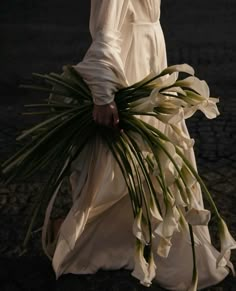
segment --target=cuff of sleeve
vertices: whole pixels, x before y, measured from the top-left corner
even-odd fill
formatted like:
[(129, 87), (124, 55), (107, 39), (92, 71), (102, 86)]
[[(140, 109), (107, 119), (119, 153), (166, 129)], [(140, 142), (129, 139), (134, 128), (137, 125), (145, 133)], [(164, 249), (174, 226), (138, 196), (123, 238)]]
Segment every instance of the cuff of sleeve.
[[(104, 86), (105, 87), (101, 90), (101, 89), (102, 88), (93, 88), (93, 86), (91, 87), (92, 97), (93, 95), (93, 100), (94, 104), (99, 105), (103, 105), (108, 104), (114, 101), (115, 95), (114, 91), (110, 88), (106, 87), (105, 83)], [(99, 92), (100, 90), (102, 91), (101, 92)]]

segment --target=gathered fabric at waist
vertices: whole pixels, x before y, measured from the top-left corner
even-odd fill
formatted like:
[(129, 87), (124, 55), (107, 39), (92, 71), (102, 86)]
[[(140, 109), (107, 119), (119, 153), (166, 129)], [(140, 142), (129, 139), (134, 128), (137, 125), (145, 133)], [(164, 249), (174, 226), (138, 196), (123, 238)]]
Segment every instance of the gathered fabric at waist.
[(155, 22), (150, 22), (138, 21), (130, 22), (131, 25), (136, 26), (155, 26), (159, 25), (158, 26), (160, 25), (160, 21), (159, 20)]

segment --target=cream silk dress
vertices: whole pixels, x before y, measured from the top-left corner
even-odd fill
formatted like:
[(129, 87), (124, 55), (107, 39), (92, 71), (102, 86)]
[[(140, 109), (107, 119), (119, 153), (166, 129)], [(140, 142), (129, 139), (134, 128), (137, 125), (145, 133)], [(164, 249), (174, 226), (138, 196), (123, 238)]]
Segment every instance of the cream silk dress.
[[(135, 240), (132, 230), (133, 216), (126, 186), (119, 168), (108, 149), (104, 146), (99, 139), (85, 149), (79, 159), (74, 162), (70, 179), (72, 187), (73, 205), (61, 226), (56, 244), (53, 250), (46, 242), (45, 235), (52, 206), (56, 195), (51, 200), (48, 207), (43, 228), (43, 247), (48, 256), (52, 258), (52, 262), (57, 278), (61, 275), (67, 273), (82, 274), (91, 274), (100, 269), (113, 270), (124, 268), (132, 270), (134, 266), (134, 252)], [(141, 80), (152, 71), (157, 73), (167, 66), (165, 43), (161, 26), (159, 21), (160, 15), (160, 0), (91, 0), (91, 6), (90, 29), (92, 37), (92, 43), (82, 62), (78, 63), (75, 67), (90, 87), (95, 103), (99, 105), (111, 102), (114, 98), (114, 93), (120, 88)], [(187, 234), (183, 232), (176, 232), (172, 240), (172, 247), (167, 258), (155, 256), (156, 270), (156, 280), (163, 287), (170, 290), (186, 290), (191, 283), (192, 271), (192, 260), (191, 243)], [(229, 272), (227, 266), (216, 267), (216, 259), (219, 253), (211, 244), (207, 226), (196, 226), (194, 229), (196, 244), (197, 263), (199, 272), (199, 288), (203, 288), (217, 283), (225, 278)], [(171, 134), (167, 126), (149, 116), (146, 120), (167, 134)], [(196, 187), (196, 200), (203, 206), (200, 188)], [(192, 148), (185, 153), (196, 167)], [(178, 126), (189, 137), (185, 123), (181, 122)]]

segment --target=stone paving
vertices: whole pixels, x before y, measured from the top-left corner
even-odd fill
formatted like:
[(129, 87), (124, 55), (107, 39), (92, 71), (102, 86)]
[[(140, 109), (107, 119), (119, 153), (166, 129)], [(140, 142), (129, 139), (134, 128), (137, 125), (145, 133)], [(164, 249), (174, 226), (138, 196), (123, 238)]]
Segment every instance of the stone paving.
[[(162, 5), (162, 24), (166, 39), (169, 64), (186, 62), (194, 66), (198, 76), (207, 80), (211, 87), (212, 95), (220, 96), (220, 102), (219, 107), (221, 114), (217, 119), (208, 121), (200, 113), (187, 121), (190, 133), (195, 140), (195, 149), (199, 171), (214, 197), (221, 212), (226, 220), (233, 235), (236, 239), (236, 151), (235, 147), (236, 137), (236, 90), (235, 86), (236, 70), (236, 43), (234, 26), (236, 9), (236, 4), (235, 0), (215, 1), (183, 1), (165, 0)], [(2, 3), (0, 14), (0, 28), (2, 43), (0, 50), (2, 69), (0, 73), (0, 162), (21, 146), (15, 142), (15, 137), (20, 130), (30, 125), (32, 120), (23, 118), (20, 113), (23, 109), (23, 104), (32, 102), (32, 93), (18, 89), (18, 85), (29, 81), (32, 71), (38, 72), (59, 71), (64, 63), (77, 63), (88, 47), (90, 38), (86, 26), (89, 8), (87, 4), (81, 9), (76, 1), (71, 0), (66, 2), (61, 0), (47, 2), (43, 1), (36, 1), (33, 6), (30, 0), (15, 0), (12, 8), (8, 2)], [(109, 272), (101, 271), (94, 275), (82, 276), (66, 275), (56, 281), (50, 264), (42, 252), (40, 242), (40, 230), (33, 233), (28, 252), (19, 258), (16, 246), (22, 242), (30, 215), (29, 209), (43, 185), (45, 180), (45, 175), (40, 175), (26, 183), (13, 183), (7, 187), (0, 185), (0, 290), (8, 291), (21, 290), (61, 290), (65, 291), (84, 290), (118, 291), (123, 290), (164, 290), (154, 284), (150, 289), (143, 288), (126, 270)], [(61, 216), (71, 204), (66, 187), (61, 190), (60, 198), (55, 210), (55, 216)], [(230, 276), (220, 284), (206, 290), (223, 291), (236, 290), (236, 283), (234, 278)], [(210, 226), (214, 245), (219, 246), (213, 222)], [(232, 261), (236, 267), (236, 252), (232, 252)], [(34, 95), (35, 100), (39, 100), (41, 95)]]

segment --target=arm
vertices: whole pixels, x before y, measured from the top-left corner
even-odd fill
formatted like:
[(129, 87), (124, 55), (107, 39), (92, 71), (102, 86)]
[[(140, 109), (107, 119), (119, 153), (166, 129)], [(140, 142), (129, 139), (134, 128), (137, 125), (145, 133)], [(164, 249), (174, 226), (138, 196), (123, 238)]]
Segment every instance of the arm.
[(81, 62), (74, 67), (76, 68), (90, 88), (93, 97), (94, 105), (93, 117), (96, 122), (103, 125), (112, 126), (117, 125), (119, 120), (115, 102), (114, 99), (115, 92), (120, 88), (127, 86), (127, 83), (124, 72), (123, 64), (120, 53), (121, 52), (120, 45), (122, 40), (120, 38), (120, 30), (126, 14), (129, 0), (91, 0), (90, 29), (92, 39), (92, 43), (85, 56), (82, 62)]

